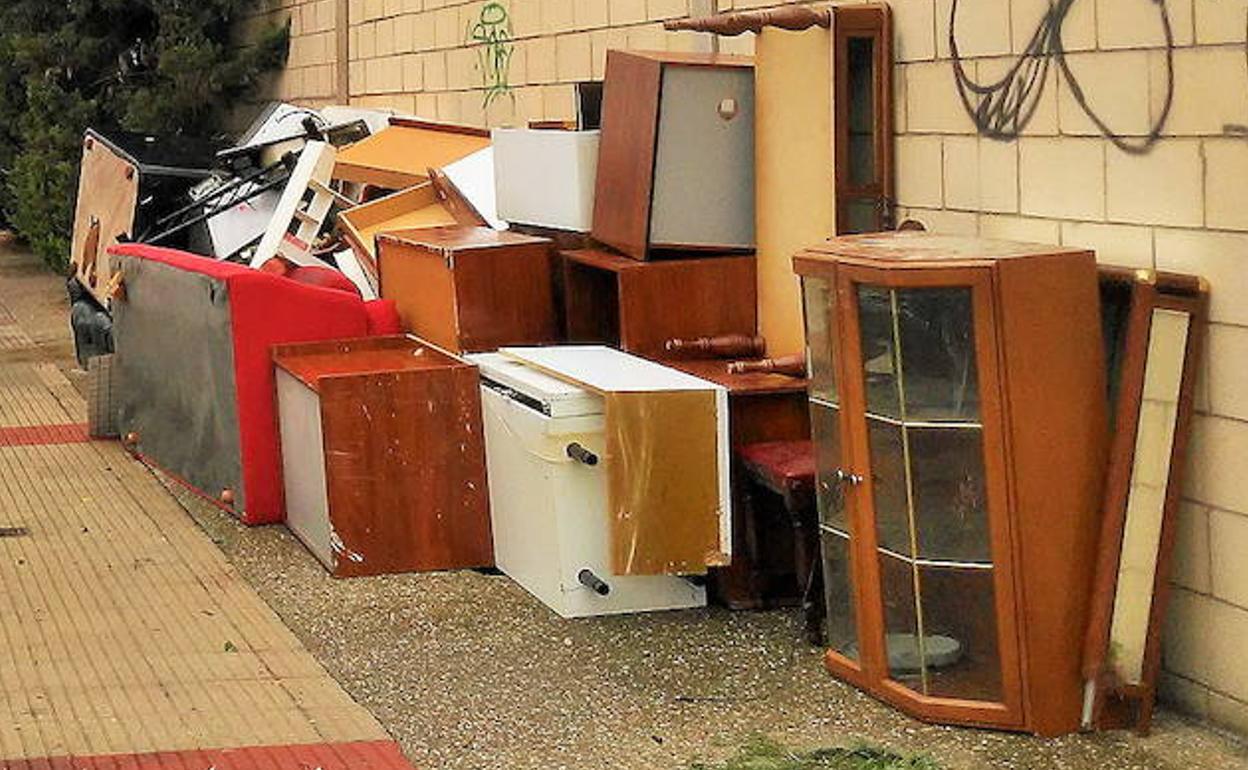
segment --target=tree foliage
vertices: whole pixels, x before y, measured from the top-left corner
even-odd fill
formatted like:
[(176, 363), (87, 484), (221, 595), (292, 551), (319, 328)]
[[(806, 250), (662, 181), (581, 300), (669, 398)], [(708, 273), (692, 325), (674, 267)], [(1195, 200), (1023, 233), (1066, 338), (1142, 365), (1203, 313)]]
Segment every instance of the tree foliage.
[(0, 226), (10, 226), (53, 266), (66, 265), (75, 202), (82, 137), (87, 127), (205, 138), (219, 134), (233, 104), (256, 88), (263, 74), (285, 62), (289, 30), (275, 25), (252, 31), (245, 46), (235, 39), (240, 22), (260, 4), (257, 0), (0, 0)]

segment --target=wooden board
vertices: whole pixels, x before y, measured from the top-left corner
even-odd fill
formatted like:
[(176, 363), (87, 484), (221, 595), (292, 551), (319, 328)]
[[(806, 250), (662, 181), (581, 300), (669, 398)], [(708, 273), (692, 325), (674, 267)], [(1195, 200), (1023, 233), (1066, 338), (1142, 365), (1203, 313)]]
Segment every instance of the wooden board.
[(333, 178), (344, 181), (370, 184), (379, 187), (396, 190), (427, 182), (429, 168), (439, 169), (491, 145), (488, 132), (467, 127), (398, 119), (392, 119), (390, 127), (341, 151), (338, 155)]
[(799, 282), (792, 269), (792, 256), (805, 247), (834, 236), (836, 210), (832, 126), (832, 33), (827, 29), (815, 26), (799, 32), (767, 27), (758, 35), (756, 57), (756, 150), (757, 282), (760, 334), (768, 340), (768, 353), (774, 356), (797, 354), (805, 350)]
[(103, 142), (89, 136), (84, 141), (73, 235), (71, 243), (70, 266), (79, 281), (104, 308), (110, 306), (106, 288), (113, 273), (107, 253), (108, 248), (116, 244), (121, 236), (131, 237), (137, 203), (139, 183), (138, 169), (126, 159), (115, 153)]
[(379, 280), (376, 249), (376, 238), (379, 233), (417, 228), (443, 226), (456, 224), (456, 218), (440, 199), (432, 184), (425, 182), (342, 212), (337, 218), (344, 237), (374, 284)]

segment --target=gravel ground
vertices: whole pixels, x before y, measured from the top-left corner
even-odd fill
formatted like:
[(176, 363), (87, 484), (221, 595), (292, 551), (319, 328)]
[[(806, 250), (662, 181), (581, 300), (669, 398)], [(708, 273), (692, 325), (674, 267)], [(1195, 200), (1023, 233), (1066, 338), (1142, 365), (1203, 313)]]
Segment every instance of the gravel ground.
[[(1125, 733), (1068, 736), (1057, 740), (923, 725), (834, 680), (822, 670), (819, 653), (802, 643), (799, 618), (791, 611), (736, 613), (715, 609), (568, 621), (560, 619), (504, 577), (470, 572), (333, 580), (284, 527), (245, 529), (226, 514), (177, 488), (172, 491), (241, 573), (351, 695), (376, 715), (417, 766), (426, 770), (600, 768), (676, 770), (697, 759), (722, 759), (752, 735), (763, 733), (798, 748), (873, 742), (903, 753), (927, 753), (949, 768), (1015, 768), (1019, 770), (1123, 770), (1138, 768), (1248, 768), (1248, 746), (1168, 711), (1158, 713), (1153, 736), (1145, 740)], [(43, 344), (50, 359), (72, 369), (61, 280), (6, 252), (0, 241), (0, 298)]]

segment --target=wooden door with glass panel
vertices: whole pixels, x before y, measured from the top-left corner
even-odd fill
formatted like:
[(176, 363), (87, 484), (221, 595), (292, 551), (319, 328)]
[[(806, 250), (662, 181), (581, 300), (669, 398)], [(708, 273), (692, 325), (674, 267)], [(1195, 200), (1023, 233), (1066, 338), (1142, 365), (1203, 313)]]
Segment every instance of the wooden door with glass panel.
[[(828, 666), (836, 673), (920, 717), (1007, 727), (1022, 723), (1002, 446), (1001, 402), (997, 384), (990, 271), (986, 270), (884, 270), (841, 264), (826, 277), (804, 277), (812, 382), (812, 422), (818, 453), (818, 485), (827, 608)], [(828, 312), (809, 312), (822, 304)]]

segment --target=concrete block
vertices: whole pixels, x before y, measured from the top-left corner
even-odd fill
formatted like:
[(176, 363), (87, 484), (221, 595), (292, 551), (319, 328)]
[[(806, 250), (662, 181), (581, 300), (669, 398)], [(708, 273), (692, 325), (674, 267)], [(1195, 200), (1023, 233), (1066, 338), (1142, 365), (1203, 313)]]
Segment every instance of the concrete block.
[(541, 84), (552, 83), (557, 80), (556, 53), (555, 39), (551, 37), (542, 37), (528, 40), (524, 42), (527, 72), (526, 82), (532, 84)]
[(591, 79), (593, 72), (593, 61), (590, 34), (582, 32), (558, 36), (555, 40), (556, 48), (556, 68), (558, 80), (562, 82), (582, 81)]
[(1172, 590), (1163, 645), (1163, 653), (1167, 668), (1197, 683), (1214, 686), (1220, 691), (1239, 698), (1248, 697), (1248, 667), (1243, 665), (1243, 639), (1248, 638), (1248, 612), (1210, 597), (1193, 593), (1181, 588)]
[(1153, 126), (1150, 111), (1149, 56), (1145, 51), (1120, 51), (1074, 54), (1067, 55), (1066, 60), (1082, 91), (1087, 110), (1078, 101), (1066, 78), (1053, 71), (1051, 77), (1058, 90), (1058, 115), (1060, 132), (1064, 135), (1101, 136), (1102, 132), (1089, 115), (1089, 109), (1117, 136), (1146, 136)]
[(1200, 226), (1203, 220), (1204, 202), (1203, 165), (1199, 140), (1174, 140), (1158, 143), (1145, 155), (1128, 154), (1112, 146), (1106, 147), (1106, 214), (1110, 220), (1145, 224), (1179, 226)]
[(1202, 360), (1201, 373), (1204, 404), (1198, 401), (1197, 408), (1221, 416), (1248, 421), (1248, 390), (1245, 386), (1248, 381), (1248, 327), (1214, 323), (1207, 326), (1206, 346)]
[(1162, 47), (1166, 41), (1161, 9), (1168, 13), (1174, 44), (1179, 46), (1192, 45), (1194, 33), (1191, 0), (1173, 0), (1163, 3), (1141, 2), (1123, 2), (1119, 0), (1096, 0), (1096, 13), (1098, 45), (1101, 49)]
[(937, 136), (907, 135), (897, 137), (895, 153), (897, 197), (899, 205), (933, 208), (939, 208), (943, 205), (942, 180), (942, 151), (941, 138)]
[(952, 0), (936, 0), (937, 57), (943, 59), (951, 58), (949, 39), (950, 22), (955, 22), (954, 31), (959, 53), (963, 58), (1005, 55), (1011, 53), (1010, 3), (999, 0), (959, 0), (956, 19), (951, 17)]
[(1211, 548), (1211, 563), (1212, 593), (1215, 597), (1248, 610), (1248, 570), (1244, 569), (1245, 556), (1248, 552), (1248, 516), (1214, 509), (1209, 512), (1209, 540)]
[(1210, 593), (1212, 585), (1209, 516), (1209, 509), (1198, 504), (1185, 502), (1179, 508), (1176, 521), (1177, 527), (1171, 577), (1172, 583), (1199, 593)]
[[(1175, 50), (1173, 56), (1174, 93), (1172, 105), (1163, 130), (1166, 135), (1221, 135), (1228, 127), (1248, 125), (1248, 75), (1243, 46), (1206, 47)], [(1166, 59), (1162, 51), (1150, 52), (1150, 88), (1152, 95), (1152, 114), (1159, 116), (1162, 111), (1167, 81)], [(1239, 30), (1242, 39), (1244, 32), (1242, 23)]]
[[(1096, 45), (1095, 3), (1084, 0), (1080, 0), (1070, 5), (1068, 13), (1062, 25), (1062, 42), (1066, 52), (1094, 49)], [(1050, 0), (1010, 0), (1012, 52), (1021, 53), (1027, 50), (1039, 26), (1051, 7)]]
[(979, 232), (982, 237), (1038, 243), (1057, 244), (1060, 238), (1060, 230), (1058, 221), (1007, 215), (986, 214), (979, 217)]
[[(935, 0), (909, 0), (902, 7), (894, 7), (894, 51), (896, 60), (902, 62), (932, 60), (936, 54), (936, 37)], [(947, 20), (939, 26), (943, 30), (947, 30)]]
[(542, 27), (543, 34), (555, 34), (573, 31), (576, 27), (575, 21), (574, 0), (540, 0)]
[(1143, 226), (1121, 225), (1081, 222), (1061, 222), (1061, 244), (1069, 246), (1094, 249), (1098, 263), (1133, 268), (1150, 269), (1154, 267), (1152, 229)]
[(1197, 44), (1243, 44), (1245, 37), (1245, 19), (1248, 19), (1248, 0), (1194, 0), (1195, 39)]
[(1103, 142), (1092, 139), (1023, 137), (1019, 142), (1020, 209), (1023, 214), (1064, 218), (1098, 220), (1105, 217), (1105, 175)]
[(1205, 173), (1205, 214), (1207, 227), (1223, 229), (1248, 230), (1248, 140), (1237, 138), (1233, 139), (1209, 139), (1204, 141)]
[(1210, 319), (1215, 322), (1248, 326), (1248, 304), (1241, 301), (1248, 293), (1248, 234), (1214, 232), (1199, 230), (1158, 229), (1155, 234), (1156, 244), (1156, 261), (1158, 269), (1190, 273), (1205, 277), (1211, 285), (1210, 304)]
[(1243, 458), (1248, 457), (1248, 423), (1197, 413), (1193, 419), (1186, 474), (1185, 497), (1209, 506), (1241, 515), (1248, 515), (1248, 484), (1243, 483)]
[(646, 0), (609, 0), (609, 18), (611, 26), (621, 26), (646, 22)]
[(917, 62), (904, 65), (906, 86), (905, 91), (908, 130), (912, 132), (969, 134), (975, 132), (974, 124), (957, 96), (954, 74), (948, 62), (937, 61), (933, 62)]
[(603, 28), (609, 26), (609, 0), (577, 0), (574, 4), (574, 21), (576, 30), (587, 30)]

